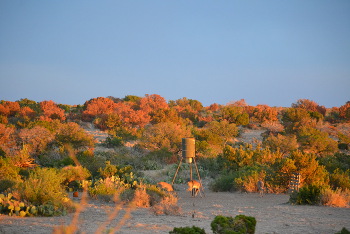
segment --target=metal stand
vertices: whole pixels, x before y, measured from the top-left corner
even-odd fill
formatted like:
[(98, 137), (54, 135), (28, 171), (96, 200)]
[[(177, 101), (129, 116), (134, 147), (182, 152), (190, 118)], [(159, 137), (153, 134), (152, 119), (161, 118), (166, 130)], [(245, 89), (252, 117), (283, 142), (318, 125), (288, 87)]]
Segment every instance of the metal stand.
[[(204, 198), (205, 196), (205, 195), (202, 182), (197, 165), (195, 158), (192, 158), (194, 163), (197, 174), (201, 188), (199, 190), (200, 196), (202, 196), (202, 191), (203, 193)], [(173, 179), (172, 181), (172, 185), (173, 185), (177, 175), (180, 167), (182, 163), (183, 158), (182, 156), (178, 166)], [(191, 182), (193, 180), (193, 176), (192, 163), (190, 163), (190, 178)]]

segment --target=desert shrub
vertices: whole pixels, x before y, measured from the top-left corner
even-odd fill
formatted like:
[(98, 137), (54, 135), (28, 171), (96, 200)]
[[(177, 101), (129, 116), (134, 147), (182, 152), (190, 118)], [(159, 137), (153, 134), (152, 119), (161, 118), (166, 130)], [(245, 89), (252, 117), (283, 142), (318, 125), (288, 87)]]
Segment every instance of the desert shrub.
[(76, 185), (80, 184), (78, 182), (86, 179), (91, 176), (90, 172), (85, 168), (81, 166), (73, 166), (69, 165), (71, 166), (67, 166), (61, 169), (60, 174), (64, 179), (63, 183), (64, 185), (74, 189), (74, 190), (78, 190), (77, 189)]
[(154, 214), (159, 215), (163, 214), (168, 215), (179, 215), (181, 212), (181, 208), (177, 205), (178, 199), (173, 195), (169, 194), (168, 196), (163, 197), (161, 201), (153, 206), (152, 206), (151, 210), (152, 210)]
[(99, 171), (99, 169), (105, 166), (105, 162), (106, 160), (104, 156), (99, 154), (92, 155), (82, 152), (77, 154), (77, 159), (84, 168), (88, 169), (93, 177), (96, 177), (100, 176)]
[(294, 150), (298, 149), (299, 145), (298, 144), (296, 136), (294, 135), (284, 136), (286, 135), (277, 134), (277, 136), (271, 135), (266, 138), (263, 142), (263, 146), (268, 147), (273, 151), (281, 150), (280, 151), (285, 155)]
[(16, 182), (12, 180), (6, 179), (2, 179), (4, 180), (0, 180), (0, 193), (4, 192), (9, 189), (13, 187), (15, 184), (16, 186)]
[[(159, 165), (164, 164), (174, 163), (173, 153), (166, 149), (167, 148), (162, 148), (162, 149), (154, 151), (153, 151), (142, 157), (142, 162), (149, 161), (153, 161), (158, 163)], [(177, 158), (174, 159), (177, 160)], [(160, 168), (155, 168), (158, 169)]]
[(303, 186), (298, 192), (293, 192), (290, 196), (289, 202), (293, 204), (302, 205), (316, 205), (320, 204), (321, 200), (321, 196), (323, 188), (319, 186), (313, 185), (305, 185), (307, 186)]
[(110, 136), (108, 137), (107, 137), (105, 141), (104, 140), (103, 145), (107, 147), (108, 148), (110, 148), (119, 147), (123, 145), (123, 139), (121, 137), (115, 136)]
[(195, 161), (197, 161), (198, 167), (201, 167), (206, 174), (210, 177), (215, 177), (220, 170), (220, 166), (217, 160), (217, 158), (206, 158), (202, 157)]
[(286, 133), (294, 133), (299, 129), (306, 126), (310, 127), (314, 127), (316, 125), (316, 121), (312, 118), (307, 110), (300, 108), (288, 108), (282, 111), (282, 124), (284, 125)]
[(350, 101), (346, 102), (346, 104), (342, 105), (339, 109), (339, 116), (346, 121), (349, 121), (350, 119)]
[(333, 154), (338, 150), (338, 143), (334, 140), (329, 137), (328, 133), (324, 132), (312, 127), (301, 127), (297, 134), (297, 137), (299, 142), (304, 150), (310, 152), (315, 153), (320, 155)]
[(238, 125), (245, 125), (249, 124), (249, 114), (245, 112), (243, 107), (235, 106), (224, 106), (220, 111), (219, 115), (221, 120), (226, 120), (230, 123), (234, 123)]
[(297, 171), (301, 174), (301, 184), (312, 184), (322, 186), (327, 186), (329, 182), (329, 174), (328, 172), (323, 165), (320, 165), (317, 159), (315, 154), (304, 153), (299, 151), (292, 151), (289, 157), (293, 161)]
[(17, 182), (15, 181), (20, 181), (21, 179), (20, 174), (19, 176), (20, 168), (15, 166), (11, 161), (10, 159), (0, 157), (0, 178), (3, 180), (9, 180)]
[(147, 192), (146, 189), (146, 185), (140, 184), (136, 189), (134, 193), (134, 197), (133, 201), (136, 206), (139, 207), (149, 207), (150, 205), (150, 196)]
[(328, 189), (326, 189), (322, 192), (321, 197), (321, 204), (327, 206), (344, 207), (348, 207), (350, 203), (350, 190), (344, 190), (338, 189), (334, 190)]
[(254, 217), (242, 215), (238, 215), (234, 218), (232, 217), (220, 216), (216, 216), (212, 222), (211, 223), (211, 227), (212, 231), (216, 234), (234, 233), (241, 234), (247, 234), (245, 233), (251, 234), (255, 233), (256, 221)]
[(131, 185), (125, 183), (118, 177), (112, 176), (102, 179), (102, 178), (97, 181), (91, 186), (88, 189), (89, 194), (92, 198), (97, 199), (101, 199), (107, 201), (112, 201), (115, 196), (118, 196), (131, 187)]
[(268, 168), (265, 180), (269, 191), (270, 192), (279, 193), (288, 191), (290, 179), (293, 173), (297, 171), (294, 160), (293, 160), (289, 158), (282, 158), (277, 160), (276, 161), (276, 162)]
[(253, 192), (257, 191), (257, 183), (259, 179), (264, 179), (265, 177), (265, 172), (262, 167), (256, 166), (252, 167), (248, 166), (240, 169), (237, 176), (234, 180), (235, 186), (241, 190), (249, 192)]
[(201, 228), (194, 226), (190, 227), (175, 227), (171, 232), (170, 230), (169, 234), (205, 234), (205, 230)]
[(237, 176), (237, 175), (233, 173), (228, 173), (230, 174), (224, 174), (215, 179), (213, 182), (211, 182), (209, 187), (211, 191), (218, 192), (227, 191), (231, 191), (236, 189), (234, 181)]
[(105, 163), (105, 167), (98, 170), (102, 178), (110, 178), (114, 176), (115, 177), (119, 178), (124, 183), (132, 185), (137, 179), (134, 174), (133, 169), (131, 166), (126, 166), (124, 167), (116, 165), (111, 164), (110, 161), (106, 161)]
[(325, 166), (327, 170), (327, 171), (332, 172), (339, 168), (339, 169), (343, 171), (350, 170), (350, 156), (344, 153), (335, 153), (337, 154), (326, 156), (328, 157), (320, 158), (319, 160), (320, 164)]
[(150, 197), (150, 202), (151, 206), (152, 206), (160, 202), (164, 196), (165, 197), (168, 193), (166, 191), (161, 189), (155, 185), (148, 185), (146, 189), (147, 193)]
[(24, 181), (18, 184), (18, 185), (14, 192), (17, 193), (20, 200), (24, 200), (35, 206), (41, 207), (42, 210), (41, 215), (57, 215), (62, 214), (73, 209), (73, 206), (71, 202), (68, 198), (62, 183), (64, 179), (59, 174), (58, 170), (53, 168), (34, 168), (30, 173), (28, 178)]
[(120, 192), (119, 197), (119, 199), (123, 202), (127, 203), (131, 202), (134, 198), (135, 190), (130, 188), (126, 189), (124, 189)]
[(173, 153), (178, 152), (181, 148), (182, 138), (185, 137), (191, 136), (191, 132), (189, 127), (183, 124), (179, 124), (170, 122), (162, 122), (157, 124), (148, 126), (146, 127), (140, 142), (142, 146), (151, 150), (156, 150), (166, 148)]
[(338, 168), (334, 172), (330, 174), (330, 184), (333, 189), (339, 188), (344, 189), (350, 189), (350, 172), (349, 168), (348, 170), (344, 172)]
[(177, 215), (181, 212), (180, 208), (177, 204), (177, 197), (171, 192), (170, 192), (163, 190), (155, 185), (149, 184), (142, 185), (141, 183), (141, 186), (137, 186), (142, 188), (142, 190), (146, 191), (147, 194), (149, 198), (149, 205), (151, 206), (151, 210), (154, 214), (158, 215), (162, 214), (171, 215)]
[(348, 230), (344, 227), (341, 229), (342, 230), (334, 234), (350, 234), (350, 231)]
[(270, 132), (275, 133), (282, 132), (284, 130), (284, 126), (278, 121), (266, 121), (261, 124), (261, 128), (262, 127), (266, 129)]
[(82, 128), (76, 123), (72, 122), (70, 122), (63, 124), (59, 125), (59, 127), (57, 130), (56, 134), (55, 139), (58, 145), (62, 146), (63, 145), (70, 144), (73, 148), (77, 149), (81, 147), (93, 147), (94, 145), (94, 141), (93, 137), (89, 134)]

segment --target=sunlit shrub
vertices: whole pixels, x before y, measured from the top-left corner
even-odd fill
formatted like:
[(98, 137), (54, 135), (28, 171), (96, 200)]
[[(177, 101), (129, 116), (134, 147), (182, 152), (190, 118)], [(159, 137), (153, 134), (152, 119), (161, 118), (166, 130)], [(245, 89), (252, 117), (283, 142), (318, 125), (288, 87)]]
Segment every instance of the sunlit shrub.
[(152, 208), (153, 213), (157, 215), (165, 214), (166, 215), (179, 215), (181, 212), (181, 208), (177, 205), (178, 199), (173, 195), (169, 195), (164, 197), (163, 197), (160, 202), (155, 204)]
[(121, 181), (119, 177), (112, 176), (107, 178), (103, 179), (102, 178), (97, 181), (88, 189), (89, 193), (90, 196), (95, 199), (101, 199), (107, 201), (112, 201), (114, 197), (117, 197), (127, 189), (128, 189), (132, 186), (128, 184), (126, 184), (122, 181)]
[(329, 174), (325, 167), (319, 164), (319, 163), (316, 159), (316, 155), (314, 154), (305, 153), (298, 151), (294, 151), (290, 154), (289, 158), (294, 161), (294, 164), (296, 168), (296, 171), (300, 173), (301, 175), (301, 184), (312, 184), (322, 186), (327, 186), (329, 182)]
[(278, 121), (266, 121), (261, 124), (261, 128), (262, 127), (266, 129), (270, 132), (276, 133), (281, 132), (284, 130), (284, 126)]
[(264, 180), (265, 175), (265, 171), (261, 168), (257, 167), (244, 167), (239, 170), (238, 175), (234, 180), (235, 186), (239, 188), (244, 191), (251, 192), (256, 192), (257, 190), (257, 183), (260, 179)]
[(136, 189), (134, 193), (134, 197), (133, 201), (136, 206), (139, 207), (149, 207), (150, 205), (150, 196), (147, 192), (147, 186), (142, 184), (140, 184)]
[(338, 168), (334, 172), (330, 174), (330, 185), (331, 185), (333, 189), (339, 188), (344, 189), (350, 189), (350, 172), (349, 168), (348, 170), (344, 172)]
[[(77, 190), (76, 186), (78, 183), (78, 182), (86, 179), (91, 176), (90, 172), (85, 168), (81, 166), (75, 166), (69, 165), (71, 166), (67, 166), (61, 169), (60, 174), (64, 179), (63, 183), (64, 185), (69, 187), (73, 187), (74, 190)], [(75, 187), (74, 185), (75, 183)]]
[(59, 125), (59, 127), (57, 130), (56, 134), (55, 139), (58, 145), (62, 146), (63, 145), (70, 144), (74, 149), (89, 147), (93, 147), (94, 145), (94, 140), (92, 136), (90, 135), (82, 128), (76, 123), (72, 122), (70, 122), (63, 124)]
[(6, 180), (5, 179), (17, 182), (21, 180), (21, 178), (19, 174), (20, 170), (21, 169), (17, 167), (7, 158), (0, 157), (0, 177), (2, 180)]
[(321, 155), (330, 154), (335, 153), (338, 149), (338, 143), (334, 140), (329, 137), (328, 133), (324, 132), (322, 132), (319, 130), (315, 128), (309, 127), (303, 127), (298, 131), (297, 136), (299, 144), (300, 143), (303, 150), (311, 153), (315, 153)]
[(350, 190), (346, 189), (346, 190), (339, 189), (333, 190), (329, 189), (325, 189), (322, 193), (321, 196), (320, 201), (321, 199), (321, 204), (327, 206), (344, 207), (348, 207), (350, 204)]
[(263, 146), (268, 147), (273, 151), (281, 150), (280, 151), (285, 155), (294, 150), (298, 149), (299, 146), (297, 140), (296, 136), (294, 135), (285, 136), (285, 135), (278, 134), (275, 136), (276, 135), (271, 135), (266, 138), (263, 142)]
[(42, 207), (42, 215), (56, 215), (61, 214), (74, 208), (65, 191), (64, 187), (62, 183), (64, 179), (59, 174), (58, 170), (53, 168), (36, 168), (31, 171), (28, 178), (24, 181), (18, 184), (17, 188), (14, 192), (18, 194), (20, 200), (25, 200), (33, 205)]
[(98, 170), (102, 178), (109, 178), (113, 176), (118, 178), (123, 182), (124, 182), (128, 184), (133, 184), (137, 179), (133, 171), (133, 169), (131, 166), (119, 167), (121, 166), (111, 164), (110, 161), (106, 161), (105, 163), (105, 167)]

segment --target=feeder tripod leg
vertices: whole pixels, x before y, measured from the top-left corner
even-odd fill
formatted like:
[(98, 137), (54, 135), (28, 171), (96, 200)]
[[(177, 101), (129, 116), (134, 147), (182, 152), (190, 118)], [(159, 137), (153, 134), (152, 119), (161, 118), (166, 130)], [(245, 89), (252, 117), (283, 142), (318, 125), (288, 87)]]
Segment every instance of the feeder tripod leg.
[(182, 163), (182, 157), (177, 168), (176, 172), (172, 181), (172, 186), (174, 184), (177, 174)]
[(193, 179), (193, 176), (192, 173), (193, 175), (192, 170), (192, 163), (190, 163), (190, 181), (194, 180)]
[(201, 178), (199, 172), (195, 158), (193, 158), (196, 170), (199, 180), (201, 186), (201, 189), (200, 188), (199, 190), (200, 193), (201, 195), (201, 191), (200, 191), (202, 189), (203, 194), (204, 198), (205, 196), (204, 190)]

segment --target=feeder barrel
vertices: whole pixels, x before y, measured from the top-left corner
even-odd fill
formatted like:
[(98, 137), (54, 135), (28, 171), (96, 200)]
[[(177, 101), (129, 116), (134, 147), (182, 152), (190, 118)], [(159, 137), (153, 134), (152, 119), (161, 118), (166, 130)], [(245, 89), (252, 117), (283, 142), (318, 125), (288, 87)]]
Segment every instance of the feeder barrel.
[(187, 158), (194, 158), (195, 156), (195, 139), (193, 138), (182, 138), (182, 157), (186, 159)]

